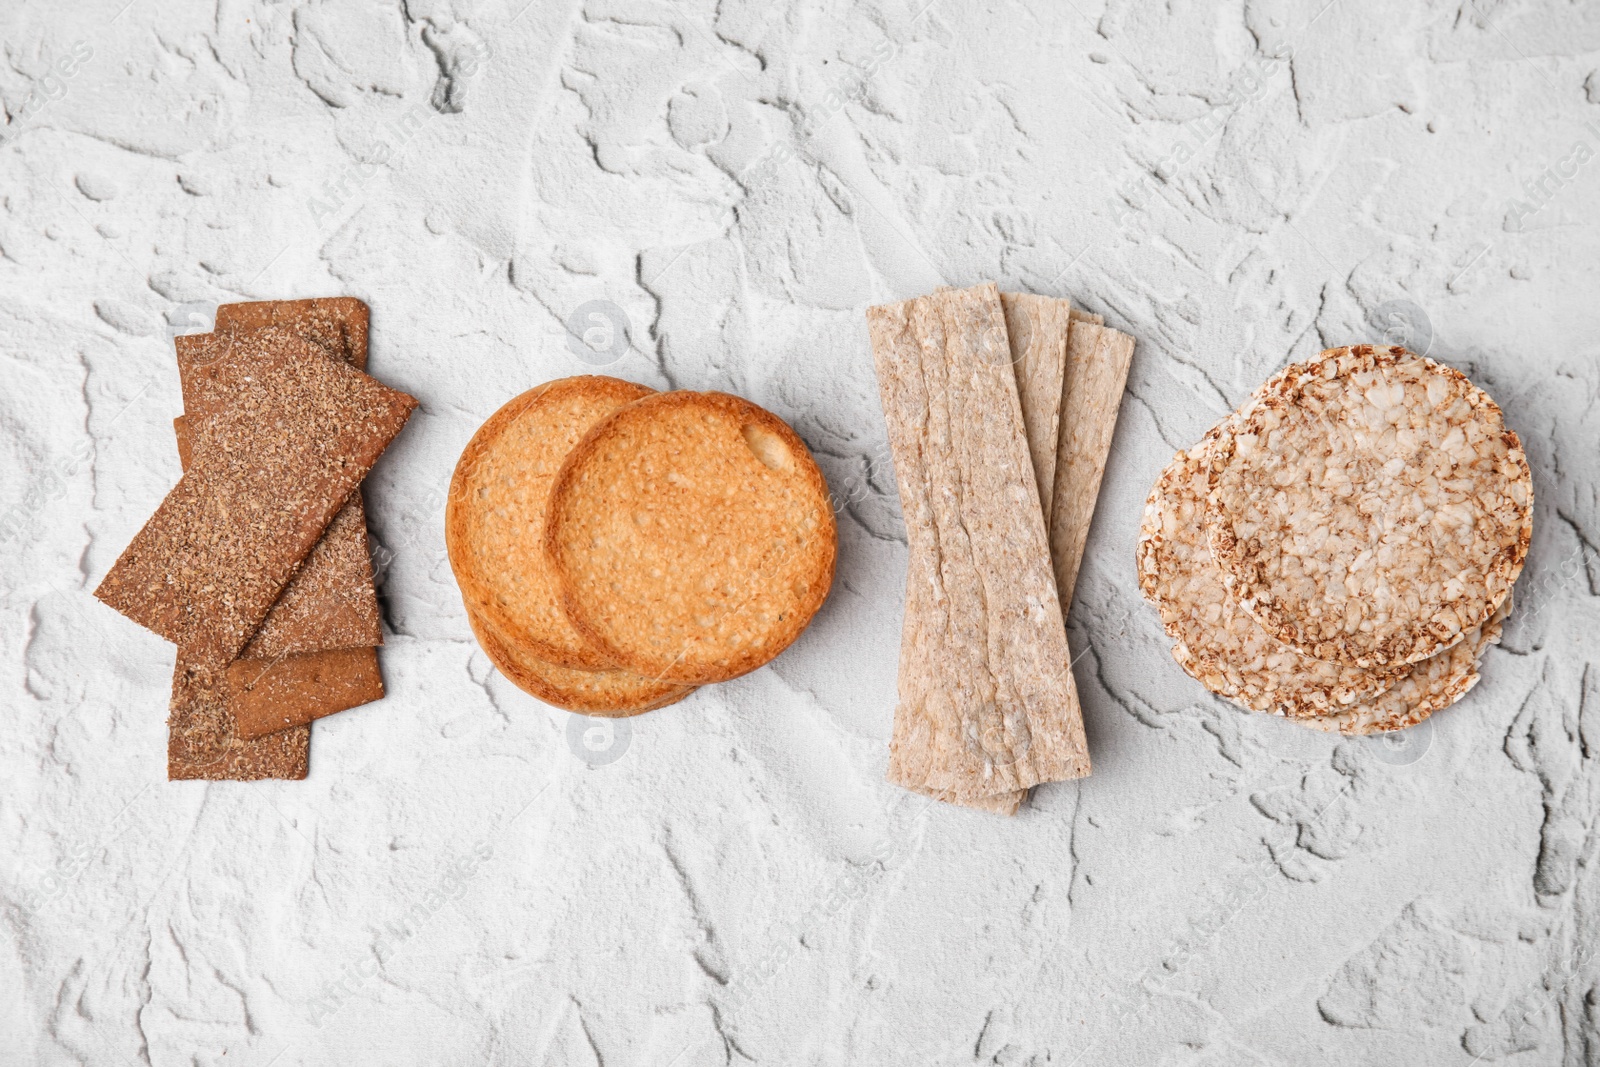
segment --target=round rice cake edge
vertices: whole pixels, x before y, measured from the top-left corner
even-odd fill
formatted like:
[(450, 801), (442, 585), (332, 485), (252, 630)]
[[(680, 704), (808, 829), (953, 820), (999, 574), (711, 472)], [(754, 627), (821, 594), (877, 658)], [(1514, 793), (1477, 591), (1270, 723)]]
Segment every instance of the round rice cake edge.
[(1500, 642), (1504, 620), (1511, 610), (1512, 600), (1509, 596), (1484, 625), (1468, 631), (1462, 641), (1428, 659), (1412, 665), (1411, 673), (1400, 679), (1393, 688), (1369, 702), (1364, 702), (1333, 714), (1305, 721), (1304, 725), (1323, 731), (1359, 736), (1402, 729), (1419, 724), (1435, 713), (1460, 701), (1480, 681), (1481, 661), (1489, 647)]

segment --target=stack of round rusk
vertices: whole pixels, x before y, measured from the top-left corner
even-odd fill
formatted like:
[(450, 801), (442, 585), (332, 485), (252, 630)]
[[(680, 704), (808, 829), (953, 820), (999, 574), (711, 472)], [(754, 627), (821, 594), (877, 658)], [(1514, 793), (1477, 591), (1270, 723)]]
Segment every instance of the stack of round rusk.
[(1208, 689), (1247, 709), (1283, 715), (1317, 729), (1360, 735), (1408, 727), (1460, 699), (1476, 683), (1482, 652), (1498, 638), (1529, 545), (1532, 525), (1532, 476), (1517, 435), (1506, 427), (1497, 404), (1459, 372), (1398, 347), (1357, 346), (1330, 350), (1278, 372), (1192, 448), (1177, 454), (1153, 487), (1144, 510), (1137, 560), (1141, 590), (1157, 606), (1179, 664)]
[(765, 665), (796, 638), (819, 609), (831, 586), (838, 542), (827, 485), (804, 443), (785, 422), (750, 402), (723, 393), (661, 392), (606, 376), (582, 376), (546, 383), (511, 400), (481, 426), (457, 462), (447, 508), (445, 541), (474, 633), (491, 661), (513, 683), (546, 703), (590, 715), (627, 716), (676, 703), (702, 684), (728, 680)]

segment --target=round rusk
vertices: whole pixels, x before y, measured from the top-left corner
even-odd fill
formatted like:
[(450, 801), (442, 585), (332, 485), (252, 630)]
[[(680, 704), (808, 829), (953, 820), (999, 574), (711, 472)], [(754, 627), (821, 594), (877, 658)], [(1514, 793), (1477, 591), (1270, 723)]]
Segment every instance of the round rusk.
[(682, 701), (695, 687), (646, 678), (621, 669), (587, 670), (572, 669), (550, 663), (530, 654), (500, 632), (489, 619), (468, 607), (468, 617), (478, 643), (495, 667), (514, 685), (543, 702), (566, 710), (599, 717), (627, 717)]
[(1332, 350), (1283, 372), (1262, 387), (1211, 445), (1206, 519), (1209, 544), (1231, 595), (1269, 634), (1312, 657), (1361, 668), (1416, 663), (1451, 647), (1488, 622), (1519, 574), (1532, 536), (1532, 476), (1517, 435), (1506, 428), (1498, 405), (1457, 371), (1398, 347), (1357, 346)]
[(643, 675), (692, 685), (735, 678), (770, 661), (796, 638), (819, 609), (832, 585), (837, 547), (836, 527), (826, 483), (804, 443), (784, 421), (746, 400), (722, 393), (676, 392), (649, 396), (624, 408), (596, 427), (569, 454), (552, 491), (546, 537), (568, 616), (577, 630), (616, 664)]
[(593, 426), (629, 403), (654, 393), (647, 387), (604, 376), (578, 376), (547, 383), (519, 395), (501, 407), (479, 429), (461, 455), (452, 479), (446, 513), (446, 543), (451, 565), (469, 609), (489, 620), (506, 641), (549, 665), (581, 670), (598, 670), (619, 665), (569, 624), (561, 606), (559, 585), (545, 553), (546, 510), (552, 484), (567, 454)]

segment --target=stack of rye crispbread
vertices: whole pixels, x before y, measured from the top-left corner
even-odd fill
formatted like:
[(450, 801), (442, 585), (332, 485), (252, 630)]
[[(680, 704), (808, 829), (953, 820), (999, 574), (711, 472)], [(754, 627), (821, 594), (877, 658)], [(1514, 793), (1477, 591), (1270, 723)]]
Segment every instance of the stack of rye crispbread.
[(1032, 785), (1087, 776), (1089, 759), (1064, 627), (1135, 342), (1060, 298), (1002, 293), (991, 283), (868, 309), (867, 317), (908, 537), (906, 603), (888, 780), (948, 802), (1006, 814), (1014, 814)]
[(178, 646), (169, 714), (169, 779), (250, 780), (307, 776), (310, 721), (383, 696), (375, 649), (382, 641), (360, 483), (416, 406), (416, 400), (365, 375), (369, 311), (358, 299), (336, 298), (219, 306), (214, 333), (176, 339), (185, 414), (174, 423), (184, 475), (95, 590), (97, 598)]
[(1531, 472), (1516, 434), (1507, 428), (1497, 404), (1459, 372), (1399, 347), (1359, 345), (1329, 350), (1279, 371), (1190, 449), (1178, 452), (1154, 485), (1145, 507), (1138, 550), (1140, 588), (1158, 609), (1178, 663), (1208, 689), (1247, 709), (1278, 714), (1319, 730), (1367, 734), (1406, 728), (1457, 701), (1478, 681), (1481, 656), (1498, 639), (1533, 532)]

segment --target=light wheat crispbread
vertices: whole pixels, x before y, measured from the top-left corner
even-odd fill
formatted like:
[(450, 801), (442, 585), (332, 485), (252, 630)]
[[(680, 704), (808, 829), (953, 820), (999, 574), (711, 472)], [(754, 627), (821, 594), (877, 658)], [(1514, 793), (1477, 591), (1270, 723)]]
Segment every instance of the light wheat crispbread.
[(227, 704), (236, 722), (239, 737), (252, 740), (381, 699), (385, 695), (375, 647), (356, 647), (304, 653), (273, 659), (238, 659), (227, 668)]
[(681, 391), (648, 396), (620, 409), (589, 432), (567, 457), (551, 492), (546, 544), (562, 587), (563, 606), (573, 625), (618, 665), (643, 676), (693, 685), (731, 679), (764, 665), (796, 639), (823, 603), (832, 584), (837, 546), (836, 526), (826, 483), (802, 440), (785, 422), (751, 402), (726, 394)]
[(175, 667), (169, 713), (168, 780), (249, 781), (268, 779), (303, 779), (308, 775), (310, 726), (294, 727), (252, 740), (240, 738), (229, 702), (229, 687), (226, 673), (195, 662), (180, 648)]
[(1048, 513), (1049, 542), (1063, 617), (1069, 611), (1114, 433), (1120, 405), (1134, 349), (1133, 337), (1088, 321), (1072, 322), (1068, 338), (1052, 511)]
[(910, 787), (914, 791), (939, 801), (990, 813), (1010, 816), (1015, 815), (1030, 794), (1030, 789), (1020, 789), (1009, 792), (980, 795), (963, 794), (947, 791), (937, 791), (919, 787)]
[(1393, 686), (1395, 676), (1406, 673), (1406, 667), (1369, 670), (1313, 659), (1272, 637), (1226, 593), (1221, 574), (1211, 555), (1203, 526), (1208, 477), (1207, 450), (1221, 428), (1215, 428), (1190, 451), (1179, 451), (1152, 488), (1144, 509), (1137, 551), (1137, 570), (1141, 591), (1158, 609), (1166, 632), (1177, 642), (1172, 653), (1183, 669), (1213, 692), (1248, 709), (1302, 718), (1328, 714), (1374, 697)]
[(1025, 430), (1044, 515), (1049, 516), (1053, 494), (1071, 305), (1069, 299), (1001, 292), (1000, 297), (1005, 318), (1011, 362), (1014, 368)]
[(1503, 621), (1511, 610), (1512, 598), (1508, 596), (1484, 625), (1469, 629), (1461, 642), (1411, 666), (1392, 688), (1373, 699), (1362, 701), (1329, 715), (1306, 720), (1304, 724), (1320, 730), (1351, 735), (1364, 735), (1403, 729), (1417, 724), (1463, 698), (1478, 682), (1482, 656), (1492, 644), (1499, 644)]
[(983, 806), (1014, 810), (1015, 794), (1035, 784), (1085, 776), (1090, 766), (1033, 468), (1028, 449), (998, 290), (989, 284), (867, 309), (868, 324), (908, 537), (908, 575), (889, 780), (911, 789), (952, 798), (988, 798)]
[(677, 703), (693, 692), (695, 687), (647, 678), (622, 669), (582, 670), (564, 667), (538, 658), (500, 632), (494, 623), (468, 606), (468, 619), (478, 643), (496, 669), (517, 687), (545, 703), (570, 711), (598, 717), (627, 717)]
[(588, 430), (623, 406), (654, 393), (650, 388), (609, 377), (580, 376), (547, 383), (513, 398), (483, 423), (461, 454), (451, 482), (446, 513), (446, 543), (451, 565), (466, 602), (510, 641), (541, 661), (572, 669), (601, 670), (618, 664), (571, 625), (561, 604), (560, 585), (547, 557), (544, 540), (550, 491), (563, 460)]
[(415, 400), (339, 362), (289, 331), (269, 327), (253, 334), (262, 356), (250, 359), (222, 358), (195, 371), (229, 399), (190, 431), (213, 436), (217, 447), (195, 449), (194, 462), (104, 578), (95, 593), (103, 602), (178, 645), (197, 667), (220, 672), (244, 647), (316, 541), (416, 406)]
[(1358, 346), (1330, 350), (1275, 377), (1254, 396), (1212, 448), (1207, 519), (1209, 543), (1233, 597), (1275, 637), (1314, 657), (1362, 667), (1417, 662), (1448, 648), (1488, 620), (1520, 573), (1531, 535), (1533, 484), (1517, 434), (1506, 428), (1498, 406), (1459, 372), (1396, 347)]

